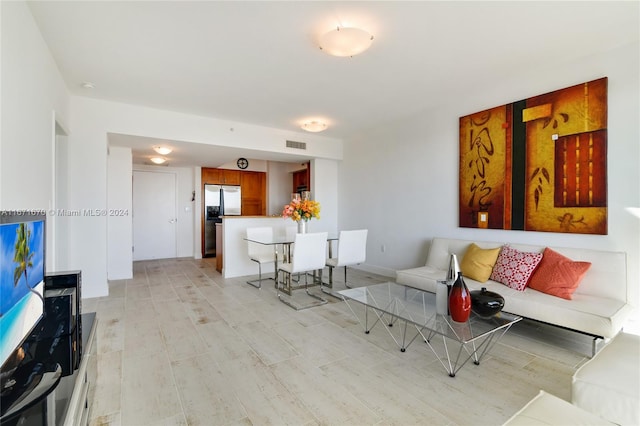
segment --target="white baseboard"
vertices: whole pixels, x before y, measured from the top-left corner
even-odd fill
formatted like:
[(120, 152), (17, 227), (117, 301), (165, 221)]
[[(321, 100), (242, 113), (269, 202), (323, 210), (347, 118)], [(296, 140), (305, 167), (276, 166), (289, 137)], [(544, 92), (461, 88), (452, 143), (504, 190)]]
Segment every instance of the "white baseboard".
[(352, 267), (352, 268), (372, 273), (386, 277), (391, 278), (395, 280), (396, 276), (396, 270), (368, 264), (361, 264)]

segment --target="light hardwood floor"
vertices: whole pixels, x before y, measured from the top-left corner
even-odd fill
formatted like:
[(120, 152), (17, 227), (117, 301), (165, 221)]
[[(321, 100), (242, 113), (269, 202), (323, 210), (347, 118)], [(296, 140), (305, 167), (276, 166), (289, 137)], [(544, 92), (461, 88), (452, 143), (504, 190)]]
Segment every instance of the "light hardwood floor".
[[(422, 341), (417, 341), (402, 354), (382, 326), (366, 335), (343, 301), (329, 297), (330, 304), (298, 312), (277, 301), (272, 281), (257, 289), (244, 283), (247, 277), (225, 280), (215, 270), (213, 260), (173, 259), (134, 263), (134, 279), (110, 282), (109, 297), (83, 300), (83, 310), (98, 312), (97, 349), (98, 378), (92, 389), (91, 425), (104, 425), (496, 425), (500, 425), (542, 389), (569, 401), (571, 376), (590, 354), (590, 340), (584, 336), (526, 321), (515, 325), (479, 366), (468, 364), (452, 379)], [(389, 280), (350, 268), (349, 283), (365, 285)], [(341, 272), (335, 274), (340, 288)]]

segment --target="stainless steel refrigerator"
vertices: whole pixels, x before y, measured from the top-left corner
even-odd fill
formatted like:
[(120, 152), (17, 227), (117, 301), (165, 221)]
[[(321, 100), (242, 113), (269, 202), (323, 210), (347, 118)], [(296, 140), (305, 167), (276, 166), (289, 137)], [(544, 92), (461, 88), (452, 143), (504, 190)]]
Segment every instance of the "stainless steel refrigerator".
[(205, 184), (205, 198), (204, 202), (205, 208), (204, 252), (202, 257), (211, 257), (216, 256), (216, 235), (215, 224), (223, 222), (221, 216), (241, 215), (241, 187), (232, 185), (217, 185)]

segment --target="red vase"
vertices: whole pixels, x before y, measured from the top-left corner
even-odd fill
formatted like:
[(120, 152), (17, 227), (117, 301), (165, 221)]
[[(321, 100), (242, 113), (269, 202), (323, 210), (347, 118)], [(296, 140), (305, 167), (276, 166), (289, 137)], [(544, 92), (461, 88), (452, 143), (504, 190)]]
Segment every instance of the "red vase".
[(452, 320), (456, 322), (466, 322), (470, 316), (471, 310), (471, 294), (464, 281), (460, 272), (456, 280), (453, 284), (449, 296), (449, 309)]

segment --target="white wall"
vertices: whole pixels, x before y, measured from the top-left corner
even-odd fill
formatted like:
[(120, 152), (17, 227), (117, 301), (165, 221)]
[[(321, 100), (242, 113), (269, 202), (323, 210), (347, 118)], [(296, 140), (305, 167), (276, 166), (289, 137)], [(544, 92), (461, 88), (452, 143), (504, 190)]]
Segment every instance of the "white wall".
[[(68, 207), (68, 182), (67, 178), (68, 162), (68, 139), (65, 132), (58, 130), (55, 142), (55, 151), (53, 155), (55, 158), (55, 192), (55, 204), (54, 208), (57, 210), (67, 211)], [(53, 270), (58, 271), (65, 271), (69, 270), (69, 252), (68, 247), (70, 222), (71, 224), (74, 218), (58, 214), (53, 218), (51, 218), (47, 224), (54, 222), (54, 241), (50, 242), (56, 246), (52, 249), (54, 258), (52, 259), (54, 266)], [(48, 260), (52, 257), (48, 255)]]
[[(471, 92), (452, 94), (451, 102), (396, 123), (389, 123), (345, 141), (345, 152), (339, 175), (340, 189), (339, 229), (369, 227), (366, 268), (391, 275), (395, 269), (414, 267), (424, 263), (430, 238), (438, 236), (494, 241), (589, 248), (627, 252), (630, 301), (638, 306), (640, 274), (640, 221), (628, 212), (627, 207), (640, 207), (640, 157), (638, 119), (640, 115), (639, 96), (639, 48), (638, 43), (567, 63), (554, 63), (552, 71), (546, 63), (526, 73), (509, 78), (503, 73)], [(458, 119), (462, 116), (496, 106), (603, 77), (608, 76), (608, 208), (609, 234), (604, 236), (533, 232), (470, 229), (458, 227)]]
[[(249, 165), (244, 171), (267, 172), (268, 165), (268, 161), (264, 160), (259, 160), (251, 158), (247, 158)], [(236, 161), (233, 162), (225, 163), (217, 167), (218, 168), (222, 169), (239, 170)]]
[(109, 150), (108, 160), (107, 203), (109, 213), (107, 217), (108, 244), (107, 275), (109, 280), (128, 279), (133, 277), (132, 256), (132, 180), (132, 152), (130, 148), (111, 146)]
[[(194, 214), (194, 232), (193, 251), (195, 259), (202, 259), (202, 222), (200, 214)], [(195, 212), (202, 212), (203, 209), (201, 196), (202, 192), (199, 188), (202, 188), (202, 182), (201, 178), (202, 176), (201, 167), (195, 167), (192, 169), (193, 175), (193, 182), (194, 188), (198, 188), (195, 194), (194, 209)]]
[(267, 190), (268, 196), (267, 215), (281, 215), (284, 206), (291, 200), (292, 182), (291, 164), (287, 163), (270, 161), (268, 162), (267, 179)]
[(311, 195), (313, 200), (320, 202), (321, 211), (319, 220), (314, 219), (308, 222), (308, 228), (310, 232), (315, 232), (326, 231), (330, 233), (336, 233), (338, 229), (338, 162), (334, 160), (320, 159), (316, 159), (311, 162)]
[[(25, 3), (2, 1), (0, 5), (0, 52), (0, 98), (0, 209), (47, 209), (53, 205), (53, 173), (55, 137), (55, 119), (67, 127), (69, 114), (69, 96), (60, 74)], [(52, 248), (56, 245), (47, 229), (47, 246)], [(47, 270), (51, 271), (53, 255), (47, 257)]]
[[(89, 110), (84, 110), (77, 97), (71, 97), (71, 106), (73, 118), (72, 129), (69, 139), (69, 205), (71, 209), (78, 210), (90, 209), (95, 210), (107, 210), (107, 131), (100, 131), (100, 117), (92, 115)], [(69, 256), (73, 269), (82, 269), (83, 279), (83, 297), (88, 298), (104, 296), (108, 295), (107, 274), (107, 216), (85, 216), (76, 218), (70, 226)]]

